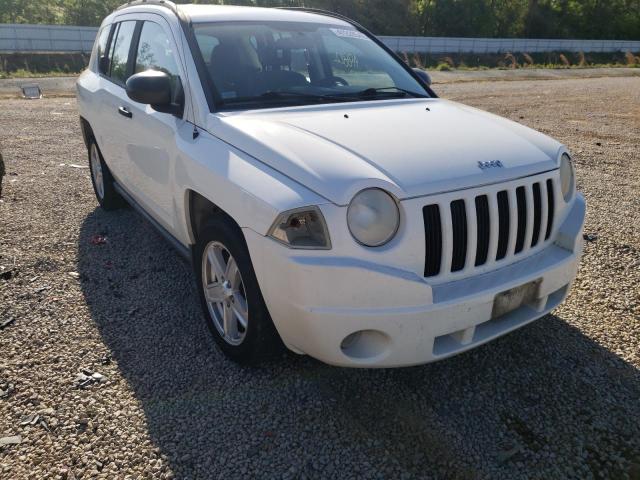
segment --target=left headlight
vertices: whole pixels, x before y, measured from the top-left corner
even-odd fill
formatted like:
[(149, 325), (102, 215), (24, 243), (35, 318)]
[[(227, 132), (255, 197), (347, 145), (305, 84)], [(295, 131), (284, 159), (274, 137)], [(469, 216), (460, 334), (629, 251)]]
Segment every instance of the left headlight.
[(393, 238), (398, 230), (400, 222), (400, 213), (395, 198), (385, 191), (378, 188), (368, 188), (355, 195), (348, 208), (347, 215), (348, 227), (354, 239), (365, 246), (376, 247), (386, 244)]
[(269, 236), (286, 245), (291, 248), (300, 249), (331, 249), (331, 244), (329, 234), (324, 218), (319, 208), (314, 206), (290, 210), (279, 215), (269, 231)]
[(565, 202), (569, 202), (572, 196), (575, 189), (575, 179), (574, 172), (570, 156), (568, 154), (564, 153), (561, 158), (560, 167), (560, 176), (561, 188), (562, 192)]

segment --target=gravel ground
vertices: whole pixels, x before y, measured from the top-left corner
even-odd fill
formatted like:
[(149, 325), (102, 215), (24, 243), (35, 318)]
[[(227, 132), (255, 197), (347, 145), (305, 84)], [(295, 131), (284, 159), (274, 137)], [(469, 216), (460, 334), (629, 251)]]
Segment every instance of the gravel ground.
[(432, 478), (455, 479), (498, 478), (587, 478), (640, 479), (640, 78), (571, 79), (567, 80), (448, 84), (439, 89), (442, 95), (510, 117), (560, 139), (575, 153), (579, 186), (589, 200), (586, 232), (590, 235), (580, 273), (567, 302), (546, 318), (482, 347), (449, 360), (420, 367), (392, 370), (352, 370), (329, 367), (308, 358), (291, 355), (256, 369), (242, 368), (226, 360), (214, 346), (199, 313), (189, 268), (142, 218), (129, 209), (108, 214), (96, 208), (87, 170), (72, 165), (87, 165), (74, 99), (0, 100), (0, 139), (8, 172), (0, 212), (0, 326), (0, 360), (0, 478), (213, 478)]

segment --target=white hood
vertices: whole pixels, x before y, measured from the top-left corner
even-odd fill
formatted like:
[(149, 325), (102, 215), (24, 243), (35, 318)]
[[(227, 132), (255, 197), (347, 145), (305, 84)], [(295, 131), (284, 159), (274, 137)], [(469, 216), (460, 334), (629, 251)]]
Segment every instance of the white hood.
[[(357, 191), (370, 186), (379, 186), (392, 192), (400, 199), (425, 195), (503, 181), (557, 168), (557, 155), (562, 145), (542, 134), (516, 123), (488, 113), (441, 99), (411, 99), (407, 100), (365, 102), (224, 113), (210, 116), (209, 132), (291, 178), (336, 204), (346, 205)], [(503, 168), (479, 169), (478, 161), (497, 161), (502, 162)]]

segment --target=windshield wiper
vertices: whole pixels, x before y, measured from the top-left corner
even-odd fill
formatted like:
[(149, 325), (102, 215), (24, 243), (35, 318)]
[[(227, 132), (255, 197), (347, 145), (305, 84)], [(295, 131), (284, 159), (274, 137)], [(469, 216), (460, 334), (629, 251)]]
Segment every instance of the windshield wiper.
[[(355, 95), (359, 97), (375, 97), (380, 94), (384, 94), (386, 96), (395, 96), (404, 97), (408, 96), (416, 98), (428, 98), (427, 95), (422, 94), (394, 86), (389, 86), (387, 87), (369, 88), (356, 92), (351, 95)], [(394, 91), (387, 91), (389, 90), (396, 90)]]
[(323, 94), (317, 94), (301, 92), (291, 91), (286, 91), (270, 90), (262, 94), (257, 98), (266, 99), (274, 99), (297, 98), (306, 98), (312, 100), (318, 100), (323, 101), (327, 100), (344, 102), (350, 98), (343, 96), (338, 96)]
[(346, 102), (352, 100), (358, 100), (358, 97), (351, 97), (327, 95), (290, 91), (285, 91), (271, 90), (253, 97), (239, 97), (227, 99), (223, 102), (229, 106), (236, 106), (250, 104), (259, 104), (262, 102), (274, 103), (283, 102), (289, 102), (299, 100), (306, 101), (310, 103), (335, 102)]
[[(380, 98), (383, 96), (386, 98), (412, 97), (421, 98), (428, 98), (427, 96), (397, 87), (393, 86), (388, 87), (370, 88), (355, 92), (331, 94), (318, 94), (287, 90), (270, 90), (254, 97), (239, 97), (227, 99), (223, 102), (229, 107), (245, 105), (258, 104), (262, 102), (274, 103), (301, 100), (311, 103), (336, 102), (349, 102)], [(393, 89), (397, 91), (385, 91)]]

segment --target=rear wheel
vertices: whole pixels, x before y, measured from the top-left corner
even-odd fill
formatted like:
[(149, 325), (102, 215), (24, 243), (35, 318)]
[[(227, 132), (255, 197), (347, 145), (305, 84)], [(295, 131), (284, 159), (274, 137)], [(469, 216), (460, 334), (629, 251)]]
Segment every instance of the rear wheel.
[(256, 363), (267, 358), (274, 356), (282, 351), (282, 344), (273, 324), (263, 299), (244, 239), (238, 227), (225, 218), (215, 218), (202, 228), (195, 248), (193, 264), (199, 287), (199, 294), (203, 311), (209, 328), (217, 344), (229, 358), (240, 363)]
[(89, 146), (89, 163), (91, 174), (91, 179), (96, 197), (101, 207), (106, 210), (114, 210), (123, 206), (125, 202), (115, 189), (114, 184), (114, 180), (102, 156), (95, 139), (91, 139)]

